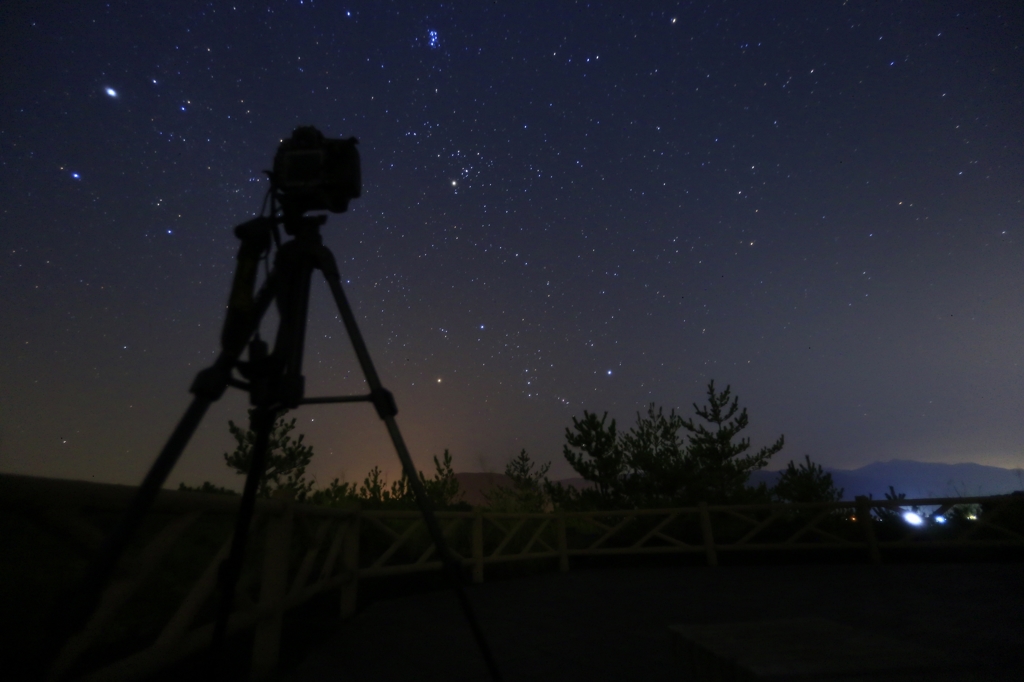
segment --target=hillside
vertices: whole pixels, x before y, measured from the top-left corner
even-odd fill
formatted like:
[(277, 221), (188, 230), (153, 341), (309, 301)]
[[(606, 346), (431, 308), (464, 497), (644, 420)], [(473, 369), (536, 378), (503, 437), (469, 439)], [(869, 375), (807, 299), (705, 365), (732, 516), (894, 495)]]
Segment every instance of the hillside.
[[(1008, 469), (969, 463), (949, 464), (920, 462), (905, 460), (890, 460), (886, 462), (877, 462), (852, 470), (825, 467), (826, 472), (831, 473), (836, 486), (844, 489), (843, 499), (851, 499), (858, 495), (871, 495), (880, 500), (892, 485), (897, 492), (905, 493), (908, 498), (972, 496), (1003, 494), (1024, 489), (1024, 469)], [(779, 475), (780, 471), (761, 471), (751, 477), (751, 483), (764, 482), (771, 486)]]

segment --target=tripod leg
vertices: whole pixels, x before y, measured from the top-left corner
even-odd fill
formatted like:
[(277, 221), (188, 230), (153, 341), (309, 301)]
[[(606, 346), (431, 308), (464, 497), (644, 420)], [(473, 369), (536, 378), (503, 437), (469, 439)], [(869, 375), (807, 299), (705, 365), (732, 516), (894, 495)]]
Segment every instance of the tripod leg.
[[(277, 278), (273, 272), (256, 296), (250, 315), (233, 327), (237, 333), (224, 336), (230, 339), (213, 365), (198, 374), (191, 388), (194, 398), (167, 441), (114, 530), (106, 538), (81, 579), (57, 602), (58, 606), (45, 621), (41, 650), (37, 658), (41, 667), (50, 665), (69, 638), (82, 629), (95, 609), (119, 559), (210, 406), (222, 396), (227, 387), (231, 371), (245, 347), (245, 341), (254, 333), (276, 294)], [(51, 671), (53, 676), (59, 675), (60, 671)]]
[(457, 597), (492, 679), (497, 682), (502, 679), (495, 659), (463, 586), (463, 578), (461, 566), (452, 555), (431, 507), (426, 491), (420, 480), (393, 415), (384, 417), (385, 424), (415, 496), (417, 504), (423, 516), (431, 536), (441, 558), (451, 586)]
[(245, 549), (252, 521), (259, 484), (266, 467), (270, 436), (277, 414), (276, 410), (260, 406), (254, 409), (251, 418), (250, 427), (256, 434), (250, 465), (236, 522), (230, 551), (219, 570), (218, 580), (221, 593), (211, 647), (211, 671), (216, 676), (222, 663), (223, 649), (236, 588), (244, 562)]
[(114, 570), (124, 548), (130, 541), (173, 467), (213, 401), (208, 396), (196, 395), (146, 476), (115, 529), (106, 538), (87, 569), (86, 573), (66, 600), (57, 600), (68, 605), (67, 609), (57, 612), (47, 636), (50, 645), (40, 661), (45, 665), (54, 660), (56, 654), (68, 639), (83, 627), (96, 608), (104, 588)]
[(496, 662), (463, 587), (462, 568), (452, 555), (407, 448), (394, 418), (398, 411), (392, 396), (382, 385), (375, 369), (353, 313), (341, 286), (340, 278), (333, 255), (324, 246), (318, 255), (318, 264), (326, 279), (365, 377), (371, 389), (371, 397), (378, 414), (385, 424), (426, 525), (443, 564), (451, 586), (456, 594), (492, 679), (498, 682), (501, 678)]

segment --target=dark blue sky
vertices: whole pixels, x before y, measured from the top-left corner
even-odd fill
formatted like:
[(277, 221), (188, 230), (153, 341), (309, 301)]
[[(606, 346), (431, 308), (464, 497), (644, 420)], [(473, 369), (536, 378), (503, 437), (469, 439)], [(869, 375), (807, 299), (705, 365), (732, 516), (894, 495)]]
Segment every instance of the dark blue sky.
[[(710, 379), (732, 387), (749, 409), (755, 447), (785, 433), (787, 445), (774, 466), (807, 454), (827, 466), (851, 467), (891, 458), (1024, 466), (1022, 365), (1024, 284), (1024, 21), (1019, 3), (894, 2), (550, 3), (186, 3), (5, 2), (0, 9), (0, 409), (0, 471), (135, 483), (139, 480), (188, 401), (187, 386), (215, 354), (237, 243), (230, 229), (258, 212), (275, 146), (300, 123), (361, 140), (364, 195), (324, 228), (383, 380), (396, 396), (401, 424), (418, 464), (450, 447), (458, 470), (498, 470), (522, 448), (569, 476), (560, 452), (565, 427), (584, 410), (608, 411), (625, 427), (651, 401), (689, 413)], [(395, 475), (399, 467), (371, 407), (307, 407), (294, 415), (316, 451), (314, 474), (359, 479), (375, 464)], [(305, 371), (310, 395), (361, 391), (359, 374), (323, 286), (315, 287)], [(225, 421), (244, 419), (245, 398), (235, 392), (216, 406), (170, 480), (235, 482), (219, 455), (231, 445)]]

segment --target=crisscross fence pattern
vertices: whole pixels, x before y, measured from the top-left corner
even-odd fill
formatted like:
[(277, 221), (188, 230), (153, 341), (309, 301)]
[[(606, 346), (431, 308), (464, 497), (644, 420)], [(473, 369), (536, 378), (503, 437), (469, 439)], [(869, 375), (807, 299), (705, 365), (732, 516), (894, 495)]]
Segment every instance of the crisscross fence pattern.
[[(50, 678), (122, 680), (140, 678), (210, 645), (216, 609), (218, 568), (228, 552), (233, 520), (240, 498), (233, 496), (164, 491), (157, 498), (138, 537), (120, 563), (118, 571), (87, 625), (65, 645), (50, 669)], [(259, 500), (257, 504), (245, 567), (238, 586), (228, 632), (255, 628), (251, 667), (253, 678), (267, 677), (277, 662), (283, 613), (322, 592), (340, 588), (340, 610), (344, 616), (354, 612), (359, 553), (358, 508), (339, 509), (298, 505), (285, 500)], [(19, 576), (24, 594), (43, 603), (15, 603), (8, 616), (20, 611), (24, 619), (59, 605), (47, 600), (79, 574), (135, 491), (130, 487), (0, 475), (0, 502), (7, 539), (4, 569)], [(16, 593), (5, 601), (19, 600)]]
[[(537, 513), (493, 513), (486, 510), (438, 512), (438, 519), (452, 550), (476, 582), (484, 581), (486, 567), (509, 562), (547, 563), (567, 572), (574, 558), (626, 555), (679, 554), (714, 567), (724, 553), (849, 550), (879, 564), (888, 551), (935, 547), (1024, 547), (1024, 499), (1016, 496), (906, 500), (870, 500), (862, 497), (852, 502), (718, 506), (703, 504), (687, 508)], [(51, 678), (128, 680), (142, 677), (207, 646), (212, 637), (218, 567), (226, 554), (238, 497), (163, 491), (87, 627), (68, 643), (51, 668)], [(283, 613), (324, 592), (336, 590), (342, 617), (355, 613), (358, 580), (437, 570), (442, 566), (419, 512), (317, 507), (280, 499), (259, 501), (246, 564), (228, 631), (255, 630), (250, 677), (264, 679), (277, 666)], [(13, 611), (40, 611), (49, 606), (39, 593), (52, 594), (81, 570), (135, 490), (129, 487), (0, 475), (0, 494), (9, 583), (25, 583)], [(907, 508), (929, 508), (920, 526), (909, 525), (901, 516)]]

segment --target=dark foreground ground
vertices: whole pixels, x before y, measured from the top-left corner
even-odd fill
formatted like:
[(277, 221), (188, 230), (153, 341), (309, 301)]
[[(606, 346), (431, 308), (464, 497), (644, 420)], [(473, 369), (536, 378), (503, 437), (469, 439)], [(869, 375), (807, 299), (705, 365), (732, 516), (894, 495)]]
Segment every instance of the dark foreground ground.
[[(1018, 563), (788, 566), (667, 567), (600, 569), (487, 583), (468, 590), (506, 681), (605, 680), (681, 681), (687, 679), (682, 664), (674, 659), (668, 626), (677, 623), (710, 624), (818, 616), (894, 640), (939, 651), (961, 666), (958, 671), (927, 679), (1024, 681), (1024, 564)], [(453, 594), (439, 591), (376, 602), (340, 628), (284, 676), (290, 682), (330, 680), (408, 680), (483, 681), (489, 679)]]

